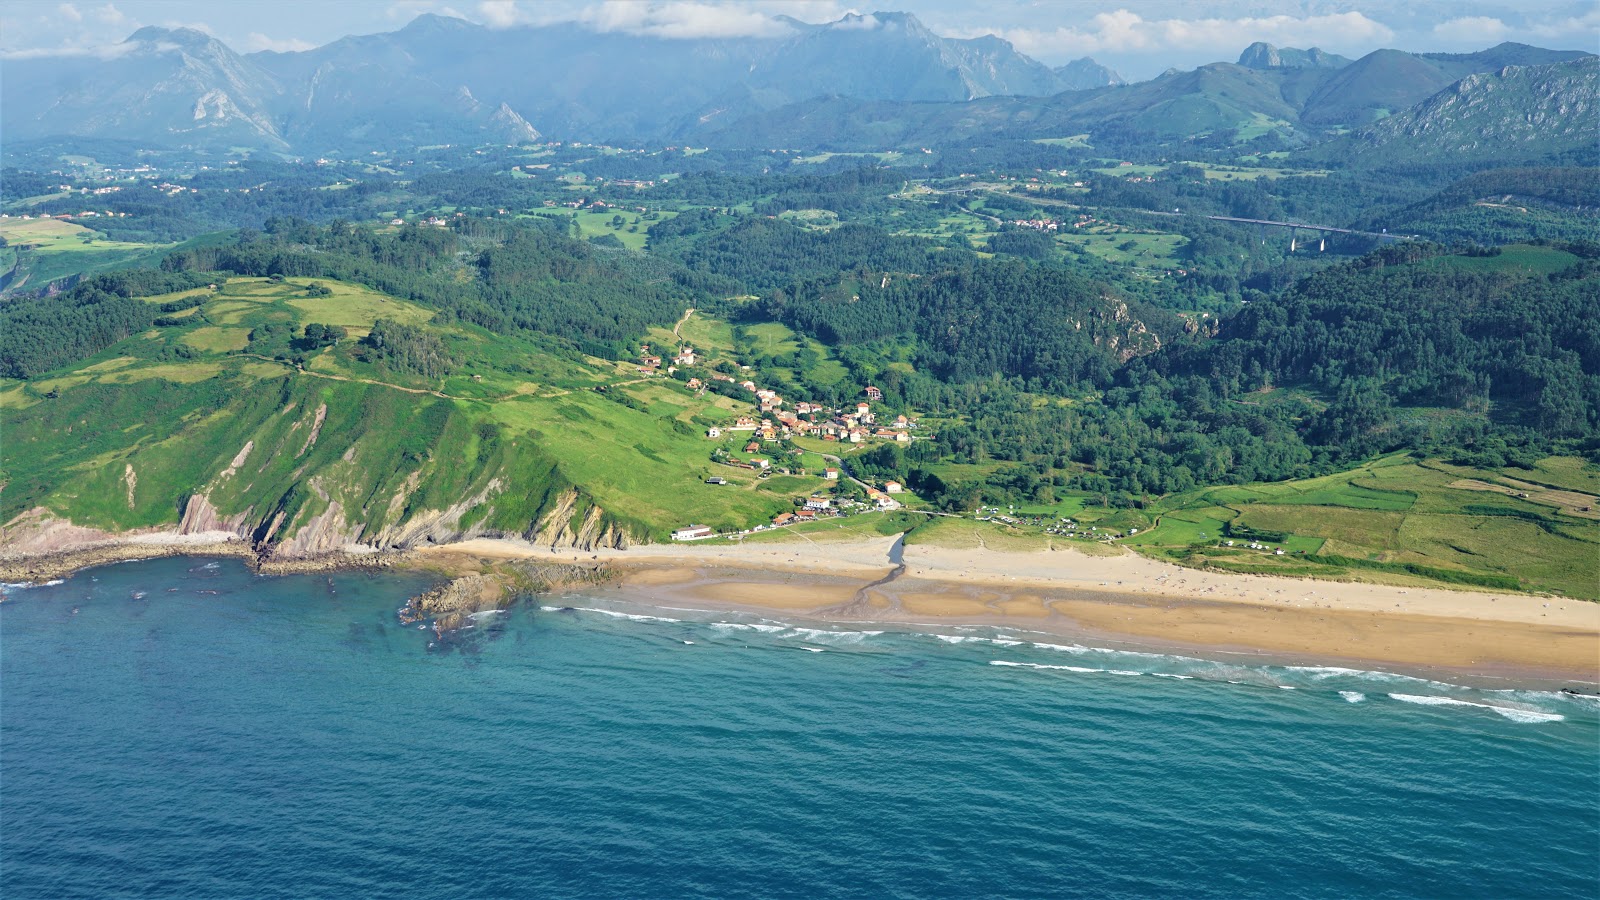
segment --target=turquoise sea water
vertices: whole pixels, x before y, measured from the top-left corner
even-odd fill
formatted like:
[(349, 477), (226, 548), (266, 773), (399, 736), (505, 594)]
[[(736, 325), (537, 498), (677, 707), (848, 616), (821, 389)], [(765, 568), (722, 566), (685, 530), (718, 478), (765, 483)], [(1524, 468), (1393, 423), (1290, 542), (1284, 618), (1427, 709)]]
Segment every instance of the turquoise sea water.
[(399, 576), (257, 577), (232, 560), (168, 559), (101, 568), (53, 586), (14, 590), (0, 609), (0, 894), (8, 899), (81, 897), (780, 897), (1597, 897), (1600, 884), (1600, 711), (1594, 700), (1527, 691), (1487, 691), (1349, 670), (1242, 666), (1087, 648), (1020, 632), (952, 629), (947, 635), (811, 630), (723, 613), (622, 614), (576, 594), (480, 619), (461, 641), (431, 648), (432, 633), (399, 626), (394, 611), (422, 584)]

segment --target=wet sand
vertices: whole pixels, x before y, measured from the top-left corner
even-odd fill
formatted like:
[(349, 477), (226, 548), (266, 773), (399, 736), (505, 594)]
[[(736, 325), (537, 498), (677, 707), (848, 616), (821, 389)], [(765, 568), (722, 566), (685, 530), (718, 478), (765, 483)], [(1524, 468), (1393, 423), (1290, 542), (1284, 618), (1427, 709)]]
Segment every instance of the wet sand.
[[(579, 555), (583, 561), (604, 563), (621, 573), (618, 583), (599, 592), (639, 605), (781, 613), (787, 619), (917, 626), (993, 625), (1158, 649), (1253, 655), (1285, 660), (1397, 669), (1420, 674), (1474, 675), (1530, 682), (1600, 684), (1600, 604), (1562, 598), (1204, 572), (1134, 556), (1092, 557), (1069, 549), (1023, 553), (913, 545), (904, 548), (905, 573), (885, 584), (868, 587), (895, 570), (888, 557), (895, 538), (856, 542), (705, 547), (665, 545)], [(570, 561), (572, 557), (514, 542), (481, 540), (449, 545), (440, 551), (488, 560), (526, 558)]]

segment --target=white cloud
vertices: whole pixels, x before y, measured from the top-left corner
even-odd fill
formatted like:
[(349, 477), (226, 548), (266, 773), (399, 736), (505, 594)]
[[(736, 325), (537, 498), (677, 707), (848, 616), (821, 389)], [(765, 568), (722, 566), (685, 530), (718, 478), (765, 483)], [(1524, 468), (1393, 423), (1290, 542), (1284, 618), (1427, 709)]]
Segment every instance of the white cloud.
[(1511, 30), (1507, 24), (1498, 18), (1483, 16), (1457, 17), (1437, 24), (1432, 28), (1432, 35), (1439, 40), (1452, 43), (1491, 43), (1503, 40)]
[(881, 27), (882, 23), (875, 15), (869, 13), (863, 16), (851, 15), (843, 17), (836, 21), (829, 23), (829, 28), (833, 30), (873, 30)]
[(101, 24), (111, 26), (120, 25), (126, 21), (127, 17), (110, 2), (92, 12), (94, 16)]
[(1357, 11), (1300, 17), (1285, 15), (1234, 18), (1148, 19), (1126, 9), (1095, 14), (1085, 25), (1044, 30), (1026, 28), (1004, 29), (996, 32), (1026, 54), (1058, 59), (1099, 52), (1120, 53), (1209, 53), (1226, 57), (1257, 40), (1280, 46), (1348, 48), (1369, 49), (1393, 40), (1395, 34), (1389, 27)]
[(508, 28), (519, 24), (524, 21), (523, 15), (514, 0), (482, 0), (477, 7), (479, 15), (490, 28)]
[(258, 32), (251, 32), (242, 43), (243, 51), (248, 52), (268, 51), (277, 52), (296, 52), (314, 49), (316, 45), (308, 41), (296, 38), (280, 39), (274, 39)]
[(73, 22), (81, 22), (83, 18), (82, 13), (71, 3), (62, 3), (57, 7), (57, 11), (64, 17)]
[(607, 0), (601, 4), (583, 9), (576, 20), (595, 31), (625, 33), (675, 39), (758, 37), (780, 36), (789, 32), (790, 27), (755, 8), (732, 4), (697, 2), (693, 0), (659, 3), (628, 2), (624, 0)]
[(75, 46), (66, 46), (43, 48), (31, 48), (0, 51), (0, 59), (9, 60), (22, 60), (64, 58), (91, 58), (103, 60), (111, 60), (138, 49), (138, 44), (118, 43), (109, 45), (93, 47)]
[(1533, 24), (1527, 30), (1530, 35), (1541, 40), (1568, 41), (1580, 37), (1586, 37), (1591, 47), (1599, 41), (1600, 35), (1600, 6), (1583, 15), (1554, 21), (1541, 21)]
[(216, 32), (208, 23), (202, 22), (186, 22), (174, 20), (168, 20), (162, 23), (163, 27), (170, 29), (189, 29), (198, 31), (211, 37), (216, 37)]

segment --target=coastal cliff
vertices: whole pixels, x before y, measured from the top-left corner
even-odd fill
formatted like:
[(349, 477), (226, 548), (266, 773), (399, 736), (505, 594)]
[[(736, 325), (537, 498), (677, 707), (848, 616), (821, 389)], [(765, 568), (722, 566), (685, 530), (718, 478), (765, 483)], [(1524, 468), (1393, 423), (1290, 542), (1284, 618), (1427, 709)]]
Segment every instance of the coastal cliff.
[[(482, 537), (516, 539), (559, 550), (622, 549), (649, 539), (646, 527), (613, 515), (565, 475), (535, 434), (513, 435), (468, 415), (458, 403), (345, 384), (332, 387), (285, 379), (277, 390), (215, 400), (216, 412), (179, 423), (173, 431), (139, 443), (110, 461), (48, 475), (57, 486), (0, 525), (0, 577), (23, 581), (41, 573), (59, 573), (103, 561), (200, 550), (252, 557), (264, 566), (303, 568), (320, 560), (340, 566), (429, 546)], [(67, 430), (105, 410), (74, 408), (64, 402), (53, 408)]]

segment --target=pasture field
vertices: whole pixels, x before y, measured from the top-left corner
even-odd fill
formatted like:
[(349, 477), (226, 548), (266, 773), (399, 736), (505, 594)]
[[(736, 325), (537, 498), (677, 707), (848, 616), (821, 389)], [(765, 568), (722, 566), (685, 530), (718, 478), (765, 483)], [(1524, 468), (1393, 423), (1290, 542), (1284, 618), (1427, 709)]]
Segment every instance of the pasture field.
[[(642, 252), (646, 249), (648, 227), (656, 222), (677, 216), (677, 212), (662, 210), (655, 211), (658, 218), (654, 220), (645, 220), (636, 210), (619, 208), (603, 210), (572, 210), (563, 208), (536, 211), (533, 215), (561, 220), (576, 219), (581, 236), (586, 239), (608, 234), (617, 237), (627, 249)], [(612, 223), (619, 215), (623, 221), (621, 228), (613, 227)]]
[[(1157, 528), (1124, 541), (1148, 553), (1186, 563), (1242, 571), (1274, 571), (1411, 584), (1437, 578), (1469, 586), (1509, 586), (1600, 601), (1595, 559), (1600, 558), (1600, 529), (1576, 505), (1593, 505), (1595, 497), (1578, 491), (1518, 490), (1517, 480), (1503, 471), (1479, 470), (1401, 456), (1378, 459), (1351, 471), (1301, 481), (1198, 490), (1160, 500)], [(1539, 467), (1588, 486), (1596, 468), (1574, 458), (1551, 458)], [(1267, 535), (1262, 552), (1240, 548), (1250, 541), (1242, 535)], [(1236, 547), (1226, 547), (1225, 527), (1235, 532)], [(1471, 481), (1498, 489), (1475, 487)]]
[(1101, 229), (1058, 234), (1057, 241), (1062, 244), (1079, 247), (1096, 257), (1120, 265), (1145, 266), (1164, 266), (1177, 264), (1179, 260), (1178, 251), (1188, 242), (1182, 235), (1162, 233), (1140, 233)]
[(45, 218), (24, 219), (0, 218), (0, 237), (5, 238), (6, 246), (0, 249), (0, 270), (14, 271), (14, 276), (3, 285), (6, 293), (41, 287), (55, 280), (80, 273), (88, 275), (155, 256), (173, 245), (111, 241), (99, 232), (69, 221)]
[(1062, 137), (1033, 139), (1034, 143), (1056, 146), (1066, 148), (1092, 148), (1092, 144), (1089, 143), (1090, 135), (1086, 133)]
[(1442, 256), (1428, 261), (1429, 265), (1475, 272), (1516, 272), (1536, 276), (1546, 276), (1568, 268), (1578, 261), (1576, 256), (1559, 249), (1526, 245), (1509, 245), (1499, 248), (1501, 252), (1495, 255), (1474, 257), (1457, 255)]
[(1210, 180), (1233, 181), (1251, 181), (1264, 178), (1269, 180), (1282, 178), (1301, 177), (1324, 177), (1329, 173), (1324, 170), (1312, 170), (1290, 169), (1252, 166), (1248, 167), (1207, 164), (1203, 166), (1206, 178)]

